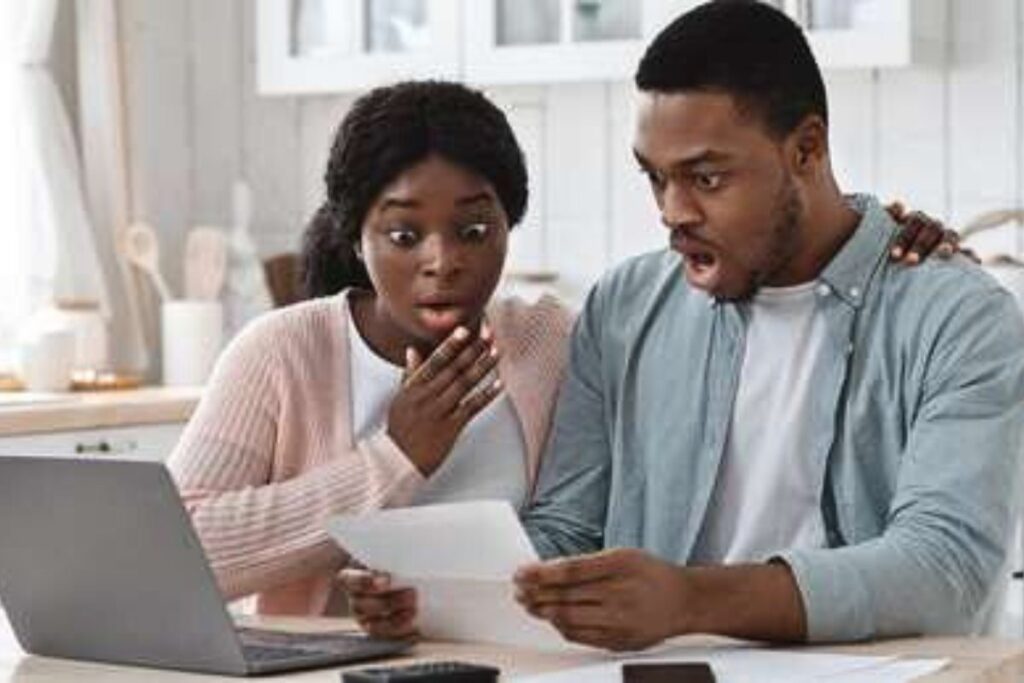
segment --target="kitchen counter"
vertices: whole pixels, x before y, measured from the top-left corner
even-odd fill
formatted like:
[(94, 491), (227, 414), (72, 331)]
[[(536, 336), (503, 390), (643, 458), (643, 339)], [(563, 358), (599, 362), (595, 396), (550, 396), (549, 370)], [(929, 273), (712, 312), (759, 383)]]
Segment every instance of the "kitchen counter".
[[(965, 638), (921, 638), (840, 646), (800, 647), (786, 648), (796, 652), (810, 652), (910, 658), (946, 658), (950, 662), (942, 670), (917, 680), (938, 683), (1008, 683), (1019, 680), (1024, 667), (1024, 644), (1018, 641)], [(31, 656), (25, 655), (14, 639), (5, 618), (0, 614), (0, 680), (12, 683), (48, 683), (112, 681), (163, 683), (193, 681), (238, 681), (242, 679)], [(437, 660), (454, 659), (497, 666), (503, 670), (503, 681), (515, 676), (557, 671), (608, 661), (604, 653), (578, 652), (545, 653), (496, 646), (433, 642), (421, 642), (410, 655), (386, 663), (408, 663), (414, 660)], [(297, 631), (317, 631), (352, 628), (351, 621), (317, 618), (246, 619), (248, 624)], [(337, 666), (310, 671), (274, 676), (272, 680), (336, 683), (340, 680)], [(699, 636), (678, 639), (678, 645), (711, 646), (722, 640)], [(848, 680), (866, 680), (855, 675)]]
[(94, 392), (75, 392), (56, 394), (36, 394), (24, 392), (0, 392), (0, 436), (24, 435), (75, 430), (186, 422), (196, 407), (202, 392), (202, 387), (147, 387), (138, 389)]

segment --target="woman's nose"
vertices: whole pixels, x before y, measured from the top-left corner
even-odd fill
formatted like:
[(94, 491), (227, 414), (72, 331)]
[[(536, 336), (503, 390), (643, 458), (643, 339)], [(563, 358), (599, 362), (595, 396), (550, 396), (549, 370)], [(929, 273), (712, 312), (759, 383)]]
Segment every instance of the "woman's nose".
[(424, 258), (422, 270), (424, 274), (436, 277), (448, 278), (463, 270), (463, 258), (460, 246), (439, 236), (432, 236), (425, 241), (424, 248)]

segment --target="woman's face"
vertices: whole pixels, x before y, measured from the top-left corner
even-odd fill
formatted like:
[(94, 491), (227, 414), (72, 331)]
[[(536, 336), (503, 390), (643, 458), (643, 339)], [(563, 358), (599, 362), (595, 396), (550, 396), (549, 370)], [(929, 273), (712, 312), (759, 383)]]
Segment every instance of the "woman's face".
[(446, 338), (459, 324), (475, 329), (499, 280), (507, 251), (508, 219), (492, 186), (483, 177), (433, 155), (402, 173), (384, 188), (370, 208), (363, 223), (360, 241), (362, 257), (376, 293), (374, 321), (390, 328), (385, 334), (405, 337), (400, 343), (431, 347)]

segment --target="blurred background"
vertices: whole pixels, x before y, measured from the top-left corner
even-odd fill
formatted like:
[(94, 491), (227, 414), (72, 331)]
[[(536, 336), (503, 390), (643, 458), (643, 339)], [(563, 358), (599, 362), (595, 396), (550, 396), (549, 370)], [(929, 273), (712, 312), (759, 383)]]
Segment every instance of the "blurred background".
[[(171, 295), (184, 295), (188, 236), (196, 226), (212, 226), (228, 237), (229, 270), (296, 252), (303, 225), (322, 199), (321, 178), (331, 135), (354, 98), (371, 86), (406, 78), (439, 77), (463, 80), (483, 88), (505, 109), (527, 154), (531, 175), (531, 201), (526, 220), (515, 233), (506, 287), (526, 291), (547, 288), (577, 302), (603, 269), (627, 256), (664, 244), (652, 201), (630, 155), (632, 72), (645, 43), (667, 20), (696, 3), (677, 0), (11, 0), (3, 4), (6, 41), (2, 115), (21, 124), (6, 126), (0, 163), (2, 227), (0, 234), (0, 359), (13, 366), (24, 322), (45, 307), (98, 311), (108, 334), (106, 366), (160, 377), (157, 290), (123, 250), (125, 232), (138, 222), (150, 227), (159, 247), (159, 266)], [(1024, 240), (1013, 211), (1024, 205), (1024, 13), (1021, 0), (780, 0), (776, 3), (803, 23), (826, 75), (831, 107), (833, 158), (845, 190), (872, 192), (924, 211), (961, 230), (986, 215), (992, 226), (969, 241), (986, 258), (1019, 256)], [(243, 291), (228, 313), (227, 334), (268, 300)], [(41, 72), (51, 82), (26, 89), (24, 72)], [(285, 258), (271, 277), (289, 278)], [(220, 298), (229, 294), (230, 271)]]

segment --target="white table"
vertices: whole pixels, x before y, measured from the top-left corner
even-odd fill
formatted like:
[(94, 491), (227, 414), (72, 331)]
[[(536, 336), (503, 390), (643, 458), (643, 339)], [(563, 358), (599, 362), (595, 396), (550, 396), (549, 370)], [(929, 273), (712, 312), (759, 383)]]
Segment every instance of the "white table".
[[(930, 683), (1006, 683), (1024, 680), (1024, 641), (958, 638), (924, 638), (841, 646), (791, 648), (795, 651), (912, 657), (948, 658), (952, 662), (944, 670), (920, 680)], [(109, 682), (174, 683), (192, 681), (238, 681), (232, 678), (43, 658), (25, 655), (17, 644), (5, 619), (0, 622), (0, 683), (76, 683)], [(424, 642), (417, 645), (411, 656), (403, 658), (456, 659), (497, 665), (506, 674), (536, 673), (586, 665), (595, 661), (594, 655), (584, 653), (562, 654), (539, 653), (502, 647), (451, 643)], [(258, 619), (254, 625), (283, 628), (300, 631), (351, 628), (351, 621), (335, 619)], [(271, 680), (304, 681), (311, 683), (339, 683), (338, 668), (276, 676)], [(696, 637), (679, 641), (707, 645), (712, 639)]]

